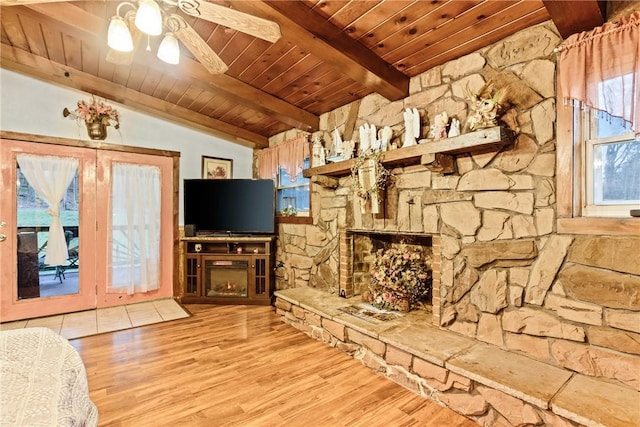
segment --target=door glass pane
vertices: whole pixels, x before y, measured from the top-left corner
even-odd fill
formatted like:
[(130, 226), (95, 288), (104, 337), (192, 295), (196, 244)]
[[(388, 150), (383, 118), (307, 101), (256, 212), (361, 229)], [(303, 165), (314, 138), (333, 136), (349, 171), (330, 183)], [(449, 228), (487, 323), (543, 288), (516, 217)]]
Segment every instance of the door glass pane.
[(79, 181), (77, 172), (66, 191), (59, 206), (60, 217), (64, 230), (68, 253), (68, 257), (64, 264), (56, 266), (45, 263), (51, 216), (47, 213), (48, 203), (38, 195), (17, 166), (17, 238), (17, 257), (18, 267), (17, 282), (19, 299), (43, 297), (60, 295), (77, 294), (79, 290), (78, 282), (79, 268), (79, 188)]

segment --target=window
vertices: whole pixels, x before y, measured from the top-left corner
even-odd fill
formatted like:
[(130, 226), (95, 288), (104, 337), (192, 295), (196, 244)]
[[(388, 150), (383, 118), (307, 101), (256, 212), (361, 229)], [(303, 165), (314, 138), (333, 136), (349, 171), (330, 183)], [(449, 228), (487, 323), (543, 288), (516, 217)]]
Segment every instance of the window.
[(311, 188), (310, 179), (303, 176), (302, 170), (310, 168), (310, 152), (307, 134), (301, 133), (290, 139), (281, 142), (273, 146), (259, 150), (256, 155), (258, 177), (265, 179), (273, 179), (276, 184), (276, 221), (280, 223), (290, 223), (305, 224), (312, 223), (311, 210)]
[(630, 210), (640, 208), (640, 141), (636, 140), (627, 122), (603, 112), (594, 110), (584, 110), (580, 107), (560, 104), (558, 108), (557, 161), (557, 233), (587, 234), (636, 235), (640, 232), (640, 220), (630, 216)]
[(560, 53), (558, 59), (557, 148), (557, 232), (579, 234), (640, 235), (640, 219), (631, 217), (630, 210), (640, 208), (640, 56), (637, 49), (640, 32), (640, 12), (634, 12), (630, 17), (623, 17), (617, 22), (609, 22), (588, 32), (578, 33), (568, 37), (558, 49)]
[[(279, 166), (277, 177), (277, 211), (279, 216), (284, 217), (306, 217), (310, 216), (310, 179), (304, 177), (301, 171), (292, 179), (285, 167)], [(309, 168), (310, 162), (310, 158), (306, 157), (303, 164), (304, 169)]]
[(584, 141), (582, 154), (584, 167), (582, 183), (583, 205), (583, 216), (592, 217), (628, 217), (630, 209), (638, 208), (640, 204), (640, 141), (636, 141), (627, 122), (603, 112), (583, 111), (582, 115)]

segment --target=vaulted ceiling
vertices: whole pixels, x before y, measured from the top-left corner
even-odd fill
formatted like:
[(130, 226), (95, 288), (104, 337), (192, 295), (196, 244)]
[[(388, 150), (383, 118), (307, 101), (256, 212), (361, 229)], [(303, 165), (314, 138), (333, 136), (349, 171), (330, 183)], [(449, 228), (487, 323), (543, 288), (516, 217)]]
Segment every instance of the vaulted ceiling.
[[(540, 0), (379, 0), (217, 1), (211, 2), (275, 22), (280, 26), (282, 37), (274, 43), (201, 19), (189, 16), (174, 8), (229, 67), (224, 74), (213, 74), (183, 47), (179, 66), (166, 64), (154, 56), (159, 40), (143, 38), (130, 65), (116, 65), (106, 59), (110, 53), (106, 41), (107, 28), (118, 4), (114, 1), (1, 0), (1, 67), (61, 85), (85, 91), (147, 113), (246, 145), (264, 148), (270, 136), (292, 128), (310, 131), (318, 130), (320, 115), (375, 92), (390, 100), (397, 100), (408, 96), (409, 79), (431, 68), (484, 47), (524, 28), (552, 19), (562, 36), (589, 29), (604, 22), (605, 2), (596, 0), (574, 1)], [(153, 47), (149, 53), (145, 48), (147, 42)]]

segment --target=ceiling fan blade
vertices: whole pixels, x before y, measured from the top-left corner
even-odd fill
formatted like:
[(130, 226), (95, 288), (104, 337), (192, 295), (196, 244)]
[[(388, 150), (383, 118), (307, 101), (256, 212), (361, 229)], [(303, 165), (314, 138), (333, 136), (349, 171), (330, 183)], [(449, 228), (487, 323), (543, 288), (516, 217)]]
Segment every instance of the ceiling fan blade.
[(174, 31), (175, 35), (211, 74), (223, 74), (228, 70), (228, 66), (224, 62), (211, 48), (190, 25), (183, 20), (182, 25), (178, 29)]
[(281, 33), (279, 25), (272, 21), (268, 20), (212, 3), (206, 1), (188, 0), (178, 0), (178, 7), (185, 13), (208, 21), (228, 27), (267, 41), (274, 43), (281, 38)]

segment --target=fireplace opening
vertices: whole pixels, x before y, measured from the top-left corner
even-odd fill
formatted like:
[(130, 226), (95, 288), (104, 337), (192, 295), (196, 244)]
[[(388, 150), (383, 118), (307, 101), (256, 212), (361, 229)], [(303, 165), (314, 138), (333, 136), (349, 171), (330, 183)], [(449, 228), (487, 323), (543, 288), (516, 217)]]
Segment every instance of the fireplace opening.
[[(362, 296), (368, 292), (371, 281), (371, 270), (378, 250), (386, 250), (393, 247), (410, 249), (408, 250), (419, 249), (425, 257), (433, 258), (433, 236), (426, 234), (394, 232), (386, 232), (363, 230), (343, 230), (341, 234), (340, 251), (340, 268), (339, 295), (345, 297)], [(432, 271), (439, 267), (439, 263), (432, 262)], [(431, 294), (430, 296), (425, 304), (431, 304)], [(433, 279), (432, 286), (437, 285)]]
[(206, 260), (204, 264), (205, 272), (205, 294), (209, 297), (247, 297), (248, 281), (248, 261), (244, 260), (231, 261), (229, 260)]

